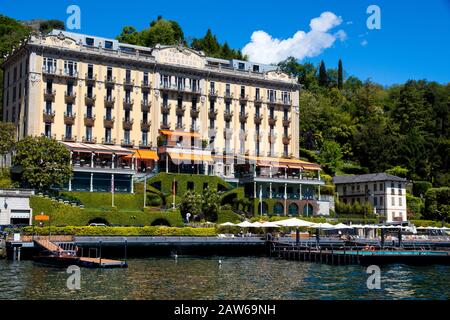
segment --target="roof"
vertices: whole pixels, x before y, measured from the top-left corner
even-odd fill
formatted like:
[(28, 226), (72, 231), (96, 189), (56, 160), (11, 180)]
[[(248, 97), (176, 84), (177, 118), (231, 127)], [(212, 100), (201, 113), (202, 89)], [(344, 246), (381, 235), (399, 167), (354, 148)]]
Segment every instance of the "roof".
[(408, 181), (404, 178), (403, 178), (393, 175), (385, 173), (374, 173), (370, 174), (359, 175), (347, 176), (335, 176), (333, 179), (334, 184), (358, 183), (368, 182), (381, 181), (399, 181), (403, 182)]

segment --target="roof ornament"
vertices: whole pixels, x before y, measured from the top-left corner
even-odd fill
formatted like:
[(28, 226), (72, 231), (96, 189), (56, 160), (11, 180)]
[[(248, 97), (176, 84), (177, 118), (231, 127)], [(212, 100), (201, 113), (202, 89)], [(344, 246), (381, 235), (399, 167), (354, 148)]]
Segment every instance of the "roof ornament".
[(61, 30), (60, 32), (57, 37), (58, 37), (59, 40), (64, 40), (65, 38), (65, 36)]

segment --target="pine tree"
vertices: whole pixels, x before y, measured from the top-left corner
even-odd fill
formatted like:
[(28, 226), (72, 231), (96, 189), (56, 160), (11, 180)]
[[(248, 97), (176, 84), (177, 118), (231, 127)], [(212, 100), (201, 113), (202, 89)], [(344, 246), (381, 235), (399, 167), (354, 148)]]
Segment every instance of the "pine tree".
[(320, 64), (319, 73), (319, 85), (323, 87), (327, 87), (328, 85), (328, 79), (327, 72), (325, 66), (325, 62), (324, 64), (323, 59)]
[(340, 91), (343, 87), (343, 72), (342, 61), (343, 60), (339, 59), (338, 68), (338, 89), (340, 89)]

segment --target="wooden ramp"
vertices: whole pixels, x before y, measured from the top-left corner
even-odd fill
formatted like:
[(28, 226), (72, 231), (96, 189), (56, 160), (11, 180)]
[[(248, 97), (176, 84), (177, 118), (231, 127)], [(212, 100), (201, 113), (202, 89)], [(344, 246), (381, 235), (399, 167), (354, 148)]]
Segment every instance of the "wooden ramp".
[(99, 258), (81, 257), (79, 259), (79, 265), (84, 267), (93, 268), (125, 268), (127, 267), (127, 263), (123, 261), (117, 260)]
[(37, 244), (43, 248), (49, 251), (54, 252), (63, 252), (64, 250), (60, 247), (54, 243), (48, 240), (44, 239), (36, 239), (35, 242)]

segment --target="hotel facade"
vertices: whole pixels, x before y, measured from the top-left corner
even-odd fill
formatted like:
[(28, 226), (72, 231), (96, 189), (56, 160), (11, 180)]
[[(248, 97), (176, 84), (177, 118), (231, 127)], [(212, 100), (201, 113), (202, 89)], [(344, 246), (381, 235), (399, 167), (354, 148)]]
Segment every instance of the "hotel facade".
[(301, 213), (328, 214), (328, 201), (322, 201), (320, 195), (320, 169), (318, 165), (299, 160), (299, 128), (300, 118), (298, 106), (300, 86), (295, 78), (279, 71), (277, 67), (237, 60), (226, 60), (207, 57), (204, 53), (180, 46), (158, 46), (151, 48), (120, 43), (116, 40), (62, 31), (54, 30), (47, 35), (33, 34), (7, 57), (2, 67), (4, 71), (4, 93), (3, 120), (16, 124), (18, 138), (43, 135), (58, 140), (71, 151), (74, 176), (65, 188), (72, 190), (133, 192), (133, 177), (158, 172), (169, 172), (216, 175), (228, 181), (244, 184), (247, 197), (255, 199), (280, 199), (281, 213)]

